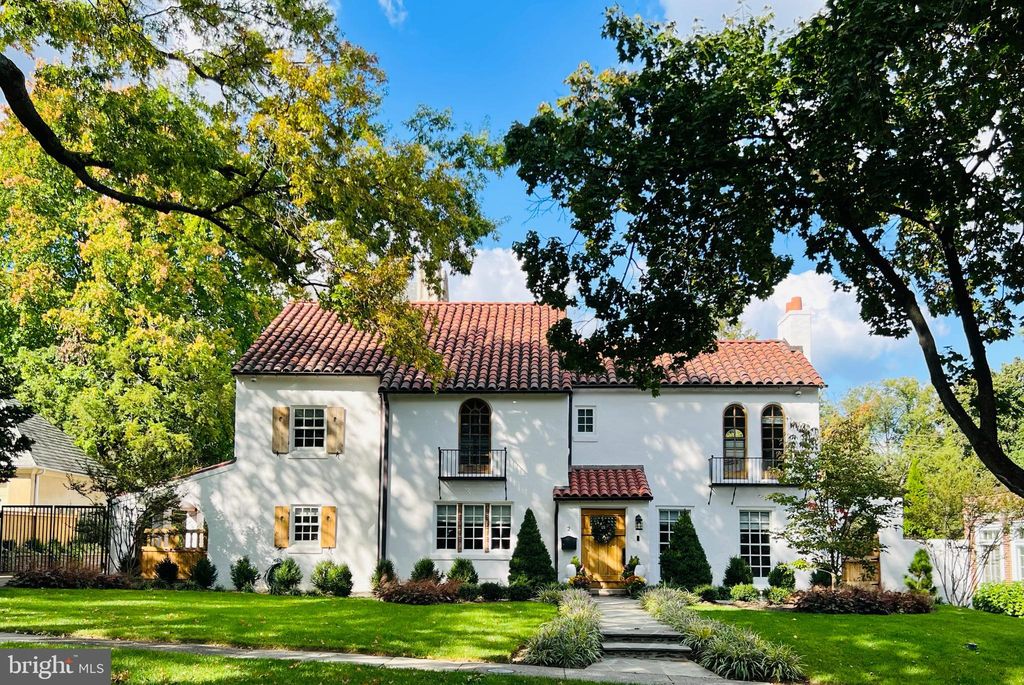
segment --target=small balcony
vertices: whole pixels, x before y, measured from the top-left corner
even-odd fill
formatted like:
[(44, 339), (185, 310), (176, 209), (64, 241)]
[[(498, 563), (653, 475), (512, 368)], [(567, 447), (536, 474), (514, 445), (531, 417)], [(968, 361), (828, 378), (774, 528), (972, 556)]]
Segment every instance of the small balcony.
[(772, 485), (779, 484), (782, 473), (782, 460), (777, 457), (768, 458), (756, 457), (725, 457), (711, 456), (709, 460), (709, 473), (711, 486), (722, 485), (732, 486), (751, 485)]
[(507, 448), (488, 450), (466, 450), (438, 448), (438, 476), (440, 480), (491, 480), (504, 481), (506, 477), (507, 455)]

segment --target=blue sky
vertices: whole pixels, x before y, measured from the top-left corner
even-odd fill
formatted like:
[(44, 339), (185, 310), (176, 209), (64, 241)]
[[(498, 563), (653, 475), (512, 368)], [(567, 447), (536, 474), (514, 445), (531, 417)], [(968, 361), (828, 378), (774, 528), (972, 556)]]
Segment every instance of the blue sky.
[[(452, 109), (456, 121), (500, 134), (515, 120), (527, 121), (540, 102), (553, 100), (566, 92), (563, 79), (585, 60), (598, 69), (614, 64), (613, 45), (600, 37), (605, 3), (581, 0), (496, 2), (393, 0), (339, 0), (339, 25), (349, 39), (376, 54), (389, 79), (383, 115), (396, 128), (421, 104)], [(799, 294), (813, 314), (814, 360), (830, 387), (829, 394), (838, 395), (854, 385), (900, 375), (928, 376), (915, 340), (896, 341), (868, 335), (851, 294), (833, 292), (829, 279), (814, 273), (799, 244), (781, 244), (797, 259), (793, 272), (767, 301), (751, 303), (743, 319), (763, 337), (776, 337), (775, 324), (788, 298)], [(503, 222), (497, 237), (484, 243), (471, 277), (452, 279), (452, 299), (519, 300), (530, 298), (509, 246), (530, 228), (553, 233), (565, 225), (556, 212), (540, 213), (513, 172), (507, 172), (489, 185), (482, 198), (487, 214)], [(720, 25), (722, 14), (745, 14), (769, 5), (783, 28), (823, 7), (819, 0), (786, 0), (737, 4), (700, 0), (648, 0), (620, 3), (627, 12), (658, 20), (673, 19), (682, 30), (687, 31), (696, 17), (706, 26)], [(990, 350), (996, 366), (1016, 356), (1024, 356), (1024, 346), (1019, 338)], [(960, 346), (955, 321), (936, 321), (940, 344)]]

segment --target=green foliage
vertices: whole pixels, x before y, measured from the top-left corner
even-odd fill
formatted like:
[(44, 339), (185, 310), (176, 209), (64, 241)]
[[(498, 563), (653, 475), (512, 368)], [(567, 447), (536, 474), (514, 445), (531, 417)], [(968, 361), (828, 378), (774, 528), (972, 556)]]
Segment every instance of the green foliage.
[(296, 561), (290, 557), (285, 559), (275, 567), (269, 575), (268, 582), (272, 594), (279, 595), (284, 595), (297, 593), (302, 580), (302, 572)]
[(768, 580), (770, 587), (791, 590), (795, 589), (796, 581), (794, 569), (785, 563), (779, 562), (771, 569), (768, 576)]
[(438, 583), (441, 581), (442, 575), (436, 568), (434, 562), (428, 558), (422, 558), (415, 563), (410, 576), (410, 580), (415, 581), (428, 581)]
[(461, 557), (454, 560), (446, 576), (451, 580), (457, 580), (465, 583), (476, 584), (480, 581), (472, 561)]
[(712, 573), (703, 548), (700, 542), (688, 511), (684, 511), (673, 525), (669, 547), (661, 552), (660, 561), (662, 580), (666, 583), (688, 589), (712, 583)]
[(982, 583), (976, 590), (973, 596), (972, 603), (975, 608), (986, 612), (1005, 614), (1011, 616), (1024, 617), (1024, 581), (1009, 583)]
[(623, 586), (629, 596), (634, 599), (638, 598), (647, 590), (647, 582), (645, 578), (638, 576), (632, 575), (624, 579)]
[(831, 587), (833, 584), (833, 576), (829, 571), (822, 569), (814, 569), (810, 576), (810, 583), (812, 587)]
[(710, 584), (704, 584), (693, 588), (693, 593), (699, 596), (701, 600), (708, 602), (713, 602), (722, 599), (729, 599), (730, 595), (730, 590), (724, 586), (720, 587)]
[(231, 581), (236, 590), (242, 592), (252, 592), (259, 575), (258, 569), (251, 563), (247, 556), (243, 556), (230, 566), (230, 571)]
[(753, 574), (749, 564), (743, 558), (736, 556), (730, 558), (724, 573), (723, 585), (730, 588), (737, 585), (753, 583)]
[(199, 589), (211, 589), (217, 581), (218, 571), (215, 565), (210, 561), (208, 557), (203, 556), (190, 568), (190, 579)]
[(169, 557), (166, 557), (156, 564), (155, 569), (156, 574), (159, 579), (166, 584), (171, 585), (177, 582), (179, 574), (179, 568), (177, 564), (172, 561)]
[(397, 581), (397, 576), (393, 562), (388, 559), (380, 559), (376, 564), (373, 572), (371, 576), (371, 588), (375, 593), (383, 584)]
[(480, 588), (479, 584), (466, 582), (462, 582), (459, 587), (458, 592), (458, 598), (462, 601), (473, 602), (480, 598)]
[[(25, 408), (3, 399), (10, 397), (11, 389), (0, 377), (0, 483), (5, 483), (16, 475), (15, 460), (19, 455), (29, 449), (32, 443), (28, 438), (16, 430), (17, 425), (27, 419), (31, 415)], [(2, 363), (2, 349), (0, 349), (0, 376), (4, 375), (5, 370)]]
[(784, 604), (793, 593), (793, 588), (779, 587), (772, 586), (766, 589), (763, 594), (764, 598), (771, 604), (775, 605)]
[(311, 574), (310, 581), (313, 586), (320, 594), (338, 597), (346, 597), (351, 594), (353, 583), (352, 574), (347, 564), (337, 564), (330, 560), (324, 560), (316, 564)]
[(533, 587), (525, 583), (511, 583), (507, 589), (507, 596), (510, 601), (526, 601), (534, 597), (535, 591)]
[(544, 544), (532, 509), (527, 508), (517, 538), (516, 545), (509, 563), (509, 583), (524, 582), (534, 586), (557, 581), (557, 573), (553, 567), (551, 557), (547, 548)]
[(752, 584), (738, 584), (730, 587), (730, 598), (734, 601), (755, 602), (761, 599), (761, 591)]
[(815, 587), (795, 595), (795, 607), (797, 611), (815, 613), (838, 614), (918, 614), (931, 612), (934, 607), (934, 598), (929, 594), (918, 592), (895, 592), (849, 586), (833, 587)]
[(908, 590), (925, 593), (933, 596), (937, 595), (937, 589), (933, 582), (932, 575), (933, 567), (928, 550), (918, 548), (908, 568), (908, 574), (904, 578), (904, 582)]
[(506, 587), (494, 582), (485, 582), (480, 585), (480, 595), (485, 602), (494, 602), (503, 599), (507, 596), (507, 589)]
[(559, 614), (555, 619), (542, 625), (538, 633), (527, 641), (523, 654), (523, 661), (527, 664), (568, 668), (585, 668), (601, 658), (602, 650), (602, 638), (600, 628), (600, 614), (589, 594), (582, 590), (565, 590), (559, 605)]

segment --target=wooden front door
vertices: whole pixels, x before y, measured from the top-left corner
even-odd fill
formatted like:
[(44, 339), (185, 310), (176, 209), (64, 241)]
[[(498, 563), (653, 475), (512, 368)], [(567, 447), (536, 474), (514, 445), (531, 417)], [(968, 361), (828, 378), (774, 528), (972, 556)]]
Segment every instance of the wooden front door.
[[(587, 573), (593, 577), (599, 587), (617, 587), (622, 585), (622, 575), (625, 565), (625, 541), (626, 537), (625, 510), (599, 509), (583, 509), (582, 514), (582, 563)], [(598, 519), (605, 521), (609, 520), (614, 523), (614, 533), (608, 541), (595, 538), (595, 528), (600, 536), (602, 524), (593, 522)]]

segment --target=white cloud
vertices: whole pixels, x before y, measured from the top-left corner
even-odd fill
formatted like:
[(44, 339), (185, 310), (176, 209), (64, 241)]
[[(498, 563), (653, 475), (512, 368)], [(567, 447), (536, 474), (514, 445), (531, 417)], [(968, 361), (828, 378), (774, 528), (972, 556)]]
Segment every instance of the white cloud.
[(389, 23), (393, 26), (399, 26), (403, 24), (408, 14), (404, 5), (404, 0), (378, 0), (378, 4), (385, 15)]
[(455, 274), (451, 276), (449, 283), (450, 299), (454, 301), (500, 301), (504, 302), (533, 301), (533, 297), (527, 288), (525, 275), (515, 254), (510, 248), (498, 248), (479, 249), (470, 274), (466, 276)]
[(764, 0), (760, 3), (752, 2), (724, 3), (720, 0), (659, 0), (667, 20), (675, 22), (679, 31), (684, 34), (688, 32), (697, 18), (704, 27), (711, 29), (721, 28), (723, 24), (723, 14), (743, 18), (763, 14), (769, 11), (773, 13), (775, 26), (781, 30), (792, 29), (798, 20), (806, 19), (824, 8), (825, 0)]

